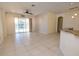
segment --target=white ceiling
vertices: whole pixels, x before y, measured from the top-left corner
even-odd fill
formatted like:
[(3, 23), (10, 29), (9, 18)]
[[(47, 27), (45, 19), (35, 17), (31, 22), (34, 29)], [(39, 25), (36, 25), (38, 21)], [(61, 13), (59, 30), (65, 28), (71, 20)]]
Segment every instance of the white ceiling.
[[(70, 10), (68, 9), (76, 6), (79, 7), (79, 3), (77, 2), (72, 2), (74, 3), (70, 2), (0, 2), (0, 8), (3, 8), (6, 12), (10, 12), (17, 13), (24, 14), (24, 13), (26, 9), (30, 9), (33, 14), (35, 15), (39, 14), (43, 12), (52, 11), (56, 13), (59, 13), (64, 12), (68, 10)], [(33, 4), (37, 6), (32, 7), (31, 5)]]

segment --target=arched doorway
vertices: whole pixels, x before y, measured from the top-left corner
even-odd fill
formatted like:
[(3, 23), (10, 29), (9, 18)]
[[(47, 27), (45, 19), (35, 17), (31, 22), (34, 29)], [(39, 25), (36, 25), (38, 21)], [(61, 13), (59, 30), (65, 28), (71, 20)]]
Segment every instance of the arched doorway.
[(61, 30), (63, 25), (63, 17), (61, 16), (59, 17), (58, 18), (58, 23), (57, 27), (57, 31), (59, 34)]

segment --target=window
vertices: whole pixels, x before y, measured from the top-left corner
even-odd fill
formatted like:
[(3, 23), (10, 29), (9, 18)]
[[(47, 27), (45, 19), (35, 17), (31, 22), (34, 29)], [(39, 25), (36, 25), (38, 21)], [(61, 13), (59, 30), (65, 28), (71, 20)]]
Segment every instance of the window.
[(18, 32), (29, 32), (29, 19), (27, 18), (22, 18), (24, 17), (21, 18), (15, 17), (15, 31)]

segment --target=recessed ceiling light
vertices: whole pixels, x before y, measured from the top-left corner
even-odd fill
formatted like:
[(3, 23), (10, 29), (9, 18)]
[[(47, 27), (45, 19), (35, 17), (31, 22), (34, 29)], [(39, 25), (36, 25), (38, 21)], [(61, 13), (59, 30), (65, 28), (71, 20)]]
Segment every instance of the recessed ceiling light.
[(74, 16), (71, 17), (74, 18)]
[(73, 14), (76, 16), (77, 16), (77, 13)]

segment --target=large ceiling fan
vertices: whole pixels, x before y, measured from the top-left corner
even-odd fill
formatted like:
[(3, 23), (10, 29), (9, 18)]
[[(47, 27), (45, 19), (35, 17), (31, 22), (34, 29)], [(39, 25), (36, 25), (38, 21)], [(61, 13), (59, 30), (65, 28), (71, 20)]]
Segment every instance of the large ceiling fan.
[(25, 13), (27, 14), (34, 15), (30, 12), (28, 11), (30, 10), (26, 10)]
[[(33, 13), (31, 13), (28, 9), (24, 12), (27, 14), (33, 15)], [(34, 7), (36, 5), (33, 4), (30, 6)]]

